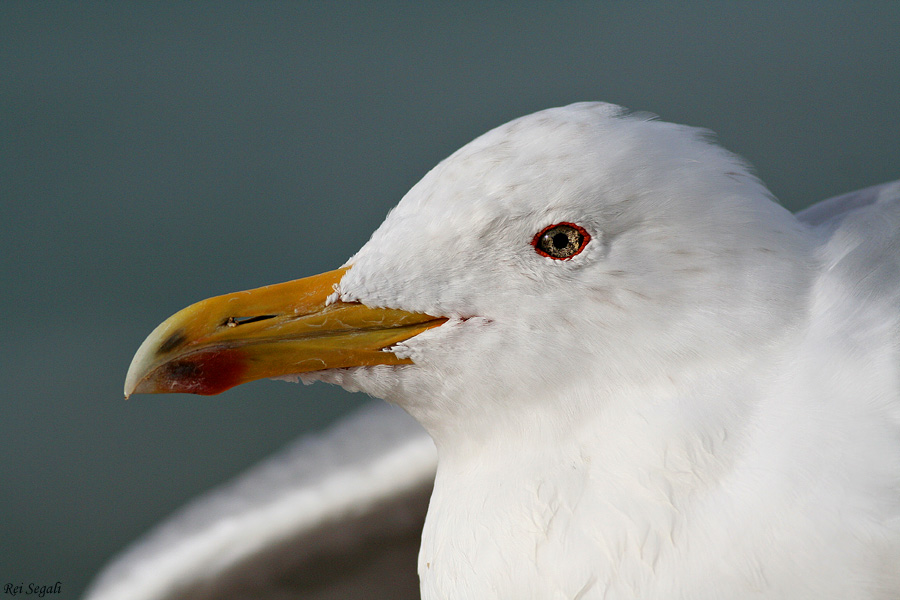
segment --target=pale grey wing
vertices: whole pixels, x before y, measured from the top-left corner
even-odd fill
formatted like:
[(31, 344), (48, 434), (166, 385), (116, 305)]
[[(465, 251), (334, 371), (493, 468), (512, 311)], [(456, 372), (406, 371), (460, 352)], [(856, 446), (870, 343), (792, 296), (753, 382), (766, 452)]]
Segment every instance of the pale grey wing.
[(896, 202), (900, 195), (900, 180), (877, 185), (847, 193), (821, 201), (796, 213), (796, 217), (801, 221), (813, 226), (817, 226), (840, 220), (853, 211), (872, 207), (878, 203), (892, 200)]
[[(867, 307), (871, 317), (886, 319), (878, 325), (900, 330), (900, 231), (900, 180), (827, 199), (796, 214), (797, 218), (810, 226), (821, 238), (821, 256), (824, 261), (824, 270), (818, 289), (834, 294), (839, 293), (853, 296), (856, 306)], [(883, 309), (876, 313), (875, 308)]]
[(236, 479), (185, 507), (123, 553), (100, 574), (85, 594), (85, 600), (337, 599), (411, 599), (419, 597), (416, 567), (420, 536), (436, 469), (436, 452), (428, 434), (402, 410), (380, 402), (366, 406), (320, 435), (304, 438)]

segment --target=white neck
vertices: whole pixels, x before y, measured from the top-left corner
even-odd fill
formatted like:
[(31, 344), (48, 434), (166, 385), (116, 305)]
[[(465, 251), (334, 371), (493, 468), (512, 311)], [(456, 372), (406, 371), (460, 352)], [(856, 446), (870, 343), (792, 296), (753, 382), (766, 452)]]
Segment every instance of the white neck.
[[(684, 413), (684, 404), (717, 403), (715, 398), (680, 400), (680, 398), (637, 398), (617, 405), (647, 410), (624, 410), (611, 407), (596, 412), (594, 419), (565, 424), (537, 418), (544, 425), (527, 436), (505, 436), (476, 444), (440, 444), (439, 469), (419, 560), (424, 598), (529, 598), (575, 597), (590, 590), (617, 590), (631, 578), (646, 582), (655, 559), (672, 551), (685, 522), (684, 517), (698, 493), (715, 487), (732, 466), (741, 432), (728, 430), (742, 415), (716, 415), (723, 425), (698, 431), (694, 415)], [(503, 591), (495, 589), (498, 573), (506, 574)], [(563, 566), (558, 557), (569, 557)], [(509, 428), (493, 428), (508, 434)]]
[[(878, 569), (872, 543), (838, 528), (848, 519), (845, 504), (827, 502), (829, 498), (845, 498), (845, 473), (834, 467), (856, 450), (845, 445), (820, 446), (835, 421), (847, 419), (847, 407), (814, 367), (795, 364), (787, 356), (805, 354), (796, 344), (818, 344), (817, 337), (800, 333), (766, 355), (766, 364), (747, 364), (702, 387), (692, 381), (693, 396), (642, 393), (602, 403), (589, 420), (581, 412), (565, 423), (541, 416), (534, 421), (544, 424), (529, 436), (508, 435), (473, 444), (444, 440), (439, 445), (439, 468), (418, 562), (424, 600), (450, 598), (715, 599), (860, 597), (851, 573)], [(860, 484), (861, 494), (849, 502), (866, 514), (868, 488)], [(842, 541), (811, 550), (807, 540), (819, 538)], [(797, 577), (798, 572), (819, 573), (814, 577)], [(816, 408), (807, 404), (810, 397), (818, 399)], [(874, 434), (864, 443), (876, 444)]]

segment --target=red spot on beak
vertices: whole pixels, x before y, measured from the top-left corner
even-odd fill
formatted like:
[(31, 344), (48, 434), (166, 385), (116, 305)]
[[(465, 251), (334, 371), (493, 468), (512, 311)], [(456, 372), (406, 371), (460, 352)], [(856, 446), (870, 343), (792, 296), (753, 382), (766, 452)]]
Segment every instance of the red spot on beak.
[(236, 349), (215, 349), (200, 351), (168, 363), (161, 367), (155, 380), (161, 391), (207, 395), (218, 394), (243, 382), (243, 376), (247, 370), (247, 363), (242, 353)]

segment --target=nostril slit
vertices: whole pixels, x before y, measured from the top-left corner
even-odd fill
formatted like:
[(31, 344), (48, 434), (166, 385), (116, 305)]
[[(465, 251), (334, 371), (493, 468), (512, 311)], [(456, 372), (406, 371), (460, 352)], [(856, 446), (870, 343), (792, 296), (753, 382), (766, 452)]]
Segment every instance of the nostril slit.
[(228, 317), (223, 325), (230, 327), (234, 327), (251, 323), (270, 319), (275, 317), (277, 315), (258, 315), (260, 316), (244, 317)]

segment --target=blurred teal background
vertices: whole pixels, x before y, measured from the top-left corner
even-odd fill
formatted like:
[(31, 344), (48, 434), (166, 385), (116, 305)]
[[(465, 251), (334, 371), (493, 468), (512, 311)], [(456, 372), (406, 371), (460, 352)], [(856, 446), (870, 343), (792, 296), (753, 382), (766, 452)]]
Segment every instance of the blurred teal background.
[(747, 158), (783, 203), (794, 210), (828, 196), (900, 177), (900, 2), (613, 3), (60, 3), (3, 1), (0, 5), (0, 150), (2, 353), (0, 420), (0, 584), (62, 581), (63, 598), (75, 598), (106, 560), (185, 501), (252, 464), (304, 432), (319, 429), (366, 400), (334, 388), (259, 381), (216, 397), (142, 396), (122, 401), (122, 384), (129, 361), (146, 333), (176, 309), (212, 295), (285, 280), (336, 268), (363, 243), (393, 205), (432, 165), (475, 136), (509, 119), (550, 106), (598, 98), (716, 131), (722, 144)]

